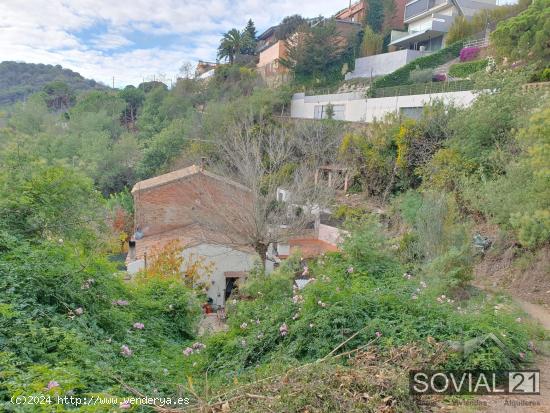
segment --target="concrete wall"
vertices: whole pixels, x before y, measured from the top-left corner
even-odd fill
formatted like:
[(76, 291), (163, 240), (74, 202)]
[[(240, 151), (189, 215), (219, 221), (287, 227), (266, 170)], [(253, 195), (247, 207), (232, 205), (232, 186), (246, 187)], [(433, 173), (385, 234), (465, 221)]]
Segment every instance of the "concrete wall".
[[(212, 272), (210, 276), (202, 278), (200, 282), (205, 284), (208, 288), (207, 293), (208, 297), (212, 298), (214, 305), (222, 306), (226, 303), (224, 302), (226, 282), (224, 273), (229, 271), (234, 272), (247, 272), (251, 270), (257, 258), (256, 254), (244, 252), (220, 245), (208, 244), (207, 243), (188, 248), (182, 251), (182, 255), (185, 263), (199, 259), (203, 259), (204, 263), (212, 266)], [(129, 275), (134, 275), (145, 268), (144, 259), (139, 259), (128, 264), (127, 271)], [(185, 265), (181, 270), (185, 272)]]
[(377, 119), (379, 120), (392, 113), (400, 113), (403, 108), (419, 108), (427, 105), (434, 100), (441, 100), (448, 104), (453, 103), (459, 106), (465, 106), (470, 105), (475, 98), (474, 92), (466, 91), (458, 92), (440, 93), (380, 98), (366, 98), (358, 93), (349, 93), (337, 95), (328, 95), (306, 96), (302, 93), (294, 94), (291, 104), (291, 117), (295, 118), (314, 119), (315, 106), (320, 105), (326, 105), (330, 103), (334, 105), (339, 104), (345, 105), (345, 120), (356, 122), (372, 122)]
[(182, 253), (185, 261), (198, 259), (196, 257), (201, 257), (208, 263), (212, 264), (213, 268), (212, 274), (209, 277), (199, 280), (208, 286), (207, 296), (213, 299), (214, 304), (221, 306), (225, 304), (224, 296), (225, 294), (226, 281), (224, 273), (229, 271), (234, 272), (250, 271), (252, 268), (256, 259), (256, 254), (232, 249), (221, 245), (207, 244), (202, 244), (197, 246), (185, 249)]
[(318, 233), (318, 239), (325, 242), (337, 246), (343, 241), (342, 236), (341, 230), (335, 227), (323, 224), (319, 224)]
[(391, 73), (417, 58), (427, 55), (430, 53), (406, 49), (393, 52), (386, 53), (360, 58), (355, 60), (355, 70), (345, 75), (346, 80), (363, 77), (368, 79), (372, 76), (379, 76)]

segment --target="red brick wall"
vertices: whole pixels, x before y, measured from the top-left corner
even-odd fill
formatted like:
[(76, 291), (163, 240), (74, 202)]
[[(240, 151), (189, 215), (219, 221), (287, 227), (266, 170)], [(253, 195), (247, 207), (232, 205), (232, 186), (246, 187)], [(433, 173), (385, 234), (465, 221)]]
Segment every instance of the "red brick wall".
[(384, 31), (389, 31), (393, 29), (397, 29), (399, 30), (404, 29), (404, 22), (403, 24), (404, 17), (405, 5), (409, 0), (393, 0), (394, 6), (394, 13), (390, 16), (385, 16), (384, 26), (383, 24)]
[(239, 214), (239, 210), (243, 209), (247, 199), (244, 190), (214, 178), (201, 174), (196, 174), (183, 179), (140, 191), (134, 193), (136, 227), (140, 227), (145, 236), (157, 234), (195, 223), (203, 224), (225, 226), (221, 219), (228, 214)]

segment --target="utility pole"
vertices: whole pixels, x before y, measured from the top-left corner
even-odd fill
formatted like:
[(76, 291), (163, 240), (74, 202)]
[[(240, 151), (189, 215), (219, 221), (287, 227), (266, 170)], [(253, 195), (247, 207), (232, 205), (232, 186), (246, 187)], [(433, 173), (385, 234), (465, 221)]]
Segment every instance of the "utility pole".
[(114, 90), (115, 86), (115, 78), (113, 75), (112, 82), (112, 87)]

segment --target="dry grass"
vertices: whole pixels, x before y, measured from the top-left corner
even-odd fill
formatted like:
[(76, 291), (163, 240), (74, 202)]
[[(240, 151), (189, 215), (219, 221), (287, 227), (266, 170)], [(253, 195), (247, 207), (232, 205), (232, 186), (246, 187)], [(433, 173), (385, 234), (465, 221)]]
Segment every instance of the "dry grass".
[(194, 395), (192, 404), (184, 409), (175, 410), (157, 409), (161, 413), (189, 412), (198, 413), (230, 412), (247, 413), (263, 413), (267, 412), (286, 413), (326, 413), (405, 412), (432, 412), (437, 405), (435, 399), (425, 398), (414, 398), (408, 394), (408, 370), (440, 364), (445, 358), (445, 349), (442, 345), (433, 343), (428, 349), (413, 345), (393, 349), (387, 353), (381, 354), (374, 350), (363, 350), (341, 356), (331, 356), (319, 361), (288, 370), (285, 374), (265, 378), (249, 384), (236, 386), (222, 394), (207, 397), (200, 395), (193, 389), (186, 389)]

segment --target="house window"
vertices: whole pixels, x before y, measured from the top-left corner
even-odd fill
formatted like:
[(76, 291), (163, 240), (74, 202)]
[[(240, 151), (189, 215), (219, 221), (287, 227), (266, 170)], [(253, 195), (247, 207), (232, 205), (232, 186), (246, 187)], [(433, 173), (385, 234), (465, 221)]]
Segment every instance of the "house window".
[[(327, 119), (327, 109), (329, 105), (318, 105), (314, 107), (314, 119)], [(333, 119), (338, 120), (345, 120), (345, 105), (332, 105), (333, 110), (334, 114)]]

